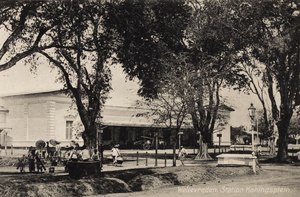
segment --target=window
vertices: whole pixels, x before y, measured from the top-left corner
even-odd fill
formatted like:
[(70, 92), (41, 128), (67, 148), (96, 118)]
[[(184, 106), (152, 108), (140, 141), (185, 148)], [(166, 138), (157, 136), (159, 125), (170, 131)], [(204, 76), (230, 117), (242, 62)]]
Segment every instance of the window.
[(73, 131), (72, 124), (73, 126), (73, 121), (66, 121), (66, 139), (72, 139), (73, 137)]

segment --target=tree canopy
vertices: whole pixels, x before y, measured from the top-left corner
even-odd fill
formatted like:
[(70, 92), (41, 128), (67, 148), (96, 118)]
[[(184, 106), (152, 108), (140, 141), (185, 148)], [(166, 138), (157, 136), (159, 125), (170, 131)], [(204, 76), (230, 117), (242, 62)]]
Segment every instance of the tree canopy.
[[(120, 40), (120, 44), (117, 48), (117, 60), (123, 64), (124, 70), (128, 73), (130, 77), (136, 77), (141, 80), (141, 85), (140, 94), (149, 98), (154, 98), (158, 95), (160, 88), (172, 83), (169, 87), (179, 87), (184, 86), (181, 90), (181, 98), (189, 107), (189, 113), (191, 114), (195, 131), (200, 131), (203, 137), (204, 143), (211, 143), (212, 139), (212, 133), (216, 123), (220, 98), (219, 92), (220, 88), (226, 85), (233, 87), (239, 88), (245, 85), (244, 76), (236, 65), (236, 53), (240, 48), (231, 37), (234, 32), (232, 27), (235, 21), (230, 20), (230, 15), (233, 15), (226, 7), (224, 3), (216, 4), (216, 1), (194, 1), (167, 1), (162, 3), (158, 1), (152, 1), (141, 3), (137, 1), (130, 1), (119, 4), (112, 13), (114, 16), (110, 16), (112, 27), (116, 29)], [(171, 80), (167, 77), (171, 72), (182, 84), (176, 83), (176, 80)]]
[[(103, 1), (78, 0), (72, 1), (23, 1), (1, 1), (0, 15), (1, 15), (0, 27), (9, 33), (0, 50), (0, 71), (8, 69), (20, 61), (24, 60), (34, 66), (38, 66), (41, 58), (46, 59), (51, 65), (59, 70), (59, 79), (64, 82), (66, 88), (75, 102), (82, 122), (85, 129), (83, 136), (86, 145), (90, 147), (95, 145), (96, 125), (96, 119), (100, 116), (100, 111), (110, 89), (110, 81), (111, 77), (109, 65), (116, 60), (124, 64), (124, 69), (130, 77), (137, 76), (141, 81), (141, 88), (140, 93), (151, 95), (153, 91), (152, 87), (156, 85), (156, 77), (160, 77), (158, 68), (161, 66), (158, 62), (159, 57), (169, 48), (173, 50), (178, 50), (188, 15), (184, 1)], [(154, 66), (145, 68), (145, 61)], [(115, 36), (117, 32), (121, 36)], [(116, 59), (114, 53), (118, 54)], [(136, 64), (140, 66), (137, 70)]]
[(6, 3), (2, 2), (1, 13), (1, 28), (6, 30), (9, 34), (1, 48), (0, 53), (0, 58), (4, 63), (0, 65), (0, 70), (4, 70), (10, 68), (23, 59), (27, 59), (27, 62), (36, 66), (41, 63), (48, 61), (50, 65), (58, 69), (59, 73), (58, 79), (64, 82), (65, 88), (69, 94), (75, 101), (80, 118), (84, 126), (83, 137), (85, 144), (89, 147), (95, 147), (96, 143), (96, 122), (100, 115), (100, 111), (107, 97), (107, 94), (111, 88), (110, 83), (111, 76), (109, 67), (111, 58), (113, 54), (113, 48), (112, 33), (106, 29), (104, 23), (106, 15), (105, 8), (107, 2), (83, 1), (18, 1), (10, 3)]
[(125, 71), (131, 79), (135, 77), (139, 79), (141, 87), (138, 94), (148, 97), (153, 98), (157, 95), (158, 83), (164, 76), (160, 73), (163, 69), (164, 65), (160, 63), (166, 53), (174, 52), (175, 53), (181, 52), (184, 46), (183, 36), (190, 17), (189, 9), (184, 0), (172, 1), (142, 1), (135, 0), (131, 1), (124, 1), (110, 7), (108, 25), (115, 29), (118, 34), (119, 43), (116, 50), (117, 60), (122, 64)]
[[(0, 14), (0, 28), (10, 33), (0, 49), (0, 71), (10, 68), (25, 58), (32, 64), (42, 57), (46, 59), (60, 71), (61, 77), (75, 101), (86, 132), (92, 134), (88, 138), (93, 139), (96, 129), (95, 122), (110, 89), (110, 72), (109, 65), (113, 62), (119, 62), (130, 78), (138, 78), (140, 82), (139, 94), (151, 99), (156, 97), (163, 86), (171, 82), (166, 75), (171, 71), (185, 86), (184, 94), (188, 93), (187, 100), (195, 131), (201, 131), (204, 143), (210, 143), (220, 103), (220, 88), (227, 87), (240, 89), (246, 87), (252, 80), (239, 63), (244, 63), (246, 67), (255, 68), (259, 65), (264, 68), (254, 75), (260, 77), (267, 90), (273, 116), (279, 131), (279, 146), (278, 157), (279, 161), (287, 161), (287, 141), (289, 124), (299, 97), (300, 88), (299, 84), (300, 70), (299, 50), (300, 36), (300, 13), (298, 0), (270, 0), (266, 1), (250, 0), (199, 0), (140, 1), (136, 0), (110, 1), (75, 0), (71, 1), (25, 1), (1, 1)], [(279, 103), (274, 96), (278, 90), (280, 97)], [(249, 64), (253, 59), (257, 64)]]
[[(249, 38), (242, 40), (245, 46), (244, 51), (246, 61), (248, 57), (256, 59), (264, 67), (261, 80), (263, 81), (268, 93), (268, 99), (271, 103), (272, 119), (275, 120), (279, 133), (279, 148), (277, 157), (279, 161), (286, 161), (288, 157), (287, 149), (288, 129), (290, 121), (297, 103), (297, 95), (299, 91), (300, 63), (300, 52), (299, 48), (300, 44), (300, 33), (299, 29), (300, 19), (300, 13), (299, 2), (295, 1), (282, 1), (278, 0), (264, 1), (259, 1), (249, 0), (243, 5), (247, 8), (236, 16), (239, 18), (244, 18), (249, 19), (249, 23), (246, 28), (240, 29), (243, 34)], [(279, 101), (274, 97), (278, 91), (280, 97)], [(250, 28), (254, 31), (249, 32)]]

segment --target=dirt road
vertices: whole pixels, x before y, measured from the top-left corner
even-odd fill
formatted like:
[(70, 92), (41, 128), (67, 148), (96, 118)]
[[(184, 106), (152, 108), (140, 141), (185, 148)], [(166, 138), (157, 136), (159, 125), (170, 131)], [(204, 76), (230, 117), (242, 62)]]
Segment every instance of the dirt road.
[(114, 194), (106, 195), (107, 197), (116, 196), (120, 197), (137, 196), (145, 196), (149, 197), (160, 196), (162, 197), (167, 196), (175, 197), (190, 196), (198, 196), (213, 197), (217, 196), (226, 197), (234, 197), (245, 196), (250, 197), (269, 196), (295, 197), (300, 195), (300, 166), (280, 165), (265, 165), (261, 167), (264, 169), (264, 172), (258, 175), (254, 176), (248, 176), (225, 180), (221, 180), (212, 182), (202, 183), (197, 185), (185, 186), (174, 187), (170, 188), (165, 188), (154, 191), (141, 192), (121, 194)]

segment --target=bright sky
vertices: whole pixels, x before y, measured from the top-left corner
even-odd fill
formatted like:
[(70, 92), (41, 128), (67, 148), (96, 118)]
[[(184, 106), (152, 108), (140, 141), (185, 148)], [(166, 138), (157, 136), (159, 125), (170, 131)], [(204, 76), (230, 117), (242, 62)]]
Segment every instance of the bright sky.
[[(0, 95), (8, 95), (24, 93), (28, 93), (53, 90), (57, 90), (62, 88), (64, 86), (60, 83), (55, 83), (56, 75), (56, 70), (51, 70), (47, 64), (41, 64), (35, 73), (31, 73), (29, 67), (20, 63), (15, 66), (5, 71), (0, 72)], [(112, 68), (113, 78), (112, 83), (113, 89), (110, 94), (111, 99), (108, 100), (107, 104), (124, 105), (132, 105), (134, 101), (138, 98), (136, 94), (138, 88), (138, 84), (132, 81), (126, 80), (125, 76), (119, 66), (113, 66)]]

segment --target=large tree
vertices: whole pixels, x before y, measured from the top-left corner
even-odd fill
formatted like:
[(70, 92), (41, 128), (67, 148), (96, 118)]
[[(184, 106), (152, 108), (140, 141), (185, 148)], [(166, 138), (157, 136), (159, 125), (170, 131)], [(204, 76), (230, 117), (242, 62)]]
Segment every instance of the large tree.
[[(141, 80), (141, 88), (139, 92), (143, 95), (151, 98), (156, 97), (160, 86), (170, 82), (164, 77), (166, 73), (175, 70), (178, 78), (186, 85), (185, 88), (187, 93), (184, 98), (188, 105), (195, 131), (200, 131), (204, 142), (204, 157), (207, 157), (207, 144), (210, 144), (212, 140), (212, 134), (216, 123), (220, 99), (219, 90), (225, 85), (243, 85), (243, 75), (239, 75), (239, 68), (235, 66), (234, 60), (235, 52), (239, 49), (232, 42), (231, 38), (232, 30), (226, 26), (230, 21), (228, 17), (228, 9), (221, 4), (216, 4), (212, 1), (207, 1), (201, 2), (196, 0), (187, 2), (181, 1), (168, 1), (160, 2), (156, 1), (142, 2), (135, 1), (125, 2), (115, 9), (115, 15), (111, 17), (112, 23), (119, 33), (120, 43), (117, 53), (118, 60), (124, 65), (124, 69), (132, 77), (136, 77)], [(188, 78), (187, 76), (183, 68), (188, 68), (189, 72)]]
[(157, 0), (153, 1), (143, 1), (134, 0), (130, 1), (124, 1), (120, 3), (112, 4), (109, 11), (109, 25), (116, 30), (118, 36), (119, 44), (116, 51), (117, 56), (116, 58), (118, 62), (122, 63), (124, 70), (131, 79), (136, 77), (140, 82), (139, 94), (148, 98), (156, 98), (159, 86), (159, 82), (164, 78), (163, 74), (164, 66), (161, 62), (165, 55), (174, 52), (175, 54), (183, 50), (184, 44), (183, 35), (189, 21), (189, 7), (186, 5), (184, 0), (174, 0), (161, 1)]
[[(170, 0), (166, 1), (142, 1), (134, 0), (132, 1), (126, 1), (122, 2), (116, 6), (112, 6), (110, 12), (109, 23), (114, 30), (118, 33), (117, 39), (120, 41), (116, 51), (117, 56), (116, 60), (122, 64), (125, 71), (131, 79), (138, 78), (140, 82), (140, 88), (138, 93), (154, 103), (150, 108), (154, 109), (153, 114), (159, 116), (158, 121), (166, 124), (168, 128), (175, 126), (178, 133), (186, 115), (186, 104), (184, 100), (178, 96), (175, 84), (165, 83), (168, 80), (174, 79), (174, 76), (163, 62), (169, 54), (177, 54), (184, 49), (184, 32), (188, 24), (190, 15), (190, 10), (183, 0), (174, 1)], [(176, 148), (176, 139), (173, 138), (173, 147)], [(176, 78), (179, 80), (182, 78)]]
[(80, 118), (84, 126), (83, 137), (85, 145), (89, 147), (95, 147), (96, 143), (97, 120), (110, 88), (110, 82), (111, 76), (108, 62), (113, 54), (112, 33), (105, 28), (106, 8), (105, 10), (106, 2), (96, 1), (74, 0), (76, 1), (24, 1), (8, 3), (1, 2), (1, 27), (7, 31), (8, 35), (0, 51), (0, 55), (1, 61), (0, 70), (4, 70), (13, 66), (18, 62), (26, 58), (30, 64), (37, 65), (45, 62), (38, 59), (46, 60), (59, 71), (59, 79), (64, 83), (66, 91), (75, 101)]
[[(268, 95), (268, 99), (271, 104), (272, 117), (275, 121), (279, 132), (279, 145), (277, 157), (279, 162), (284, 162), (288, 160), (288, 130), (291, 118), (293, 114), (296, 104), (297, 93), (299, 93), (300, 58), (300, 11), (299, 2), (291, 0), (287, 1), (276, 0), (264, 1), (248, 0), (239, 5), (235, 4), (236, 23), (235, 28), (241, 35), (239, 41), (243, 44), (245, 56), (245, 59), (254, 58), (264, 66), (263, 76), (262, 80), (267, 88)], [(279, 100), (276, 100), (276, 95), (279, 95)]]
[[(25, 60), (32, 64), (38, 65), (40, 57), (46, 58), (51, 64), (59, 70), (60, 78), (64, 83), (66, 88), (75, 101), (80, 117), (85, 129), (83, 136), (86, 145), (91, 146), (95, 145), (96, 120), (110, 87), (109, 81), (110, 74), (107, 62), (113, 56), (111, 39), (115, 32), (111, 25), (118, 24), (117, 31), (121, 36), (115, 37), (113, 43), (123, 43), (115, 51), (118, 55), (118, 60), (123, 63), (123, 67), (130, 77), (137, 76), (141, 81), (142, 86), (140, 93), (153, 98), (156, 94), (156, 79), (161, 79), (159, 59), (167, 50), (180, 51), (183, 44), (182, 35), (187, 24), (188, 10), (184, 1), (110, 1), (106, 2), (82, 0), (68, 1), (25, 1), (1, 1), (1, 28), (5, 29), (9, 34), (0, 50), (1, 65), (0, 70), (8, 69), (20, 61)], [(147, 64), (153, 67), (144, 66)]]
[(215, 1), (189, 1), (193, 15), (186, 32), (186, 47), (188, 51), (187, 57), (191, 66), (193, 67), (195, 75), (193, 81), (194, 94), (189, 106), (192, 106), (190, 111), (192, 118), (195, 130), (201, 132), (202, 140), (203, 142), (201, 150), (198, 156), (200, 158), (204, 158), (208, 157), (207, 149), (207, 145), (212, 143), (212, 136), (219, 118), (219, 107), (222, 102), (220, 94), (220, 90), (225, 87), (236, 88), (244, 87), (245, 83), (245, 79), (244, 75), (240, 73), (240, 68), (236, 66), (237, 57), (236, 53), (240, 50), (240, 46), (236, 45), (231, 38), (233, 31), (230, 27), (232, 26), (231, 15), (226, 3)]

